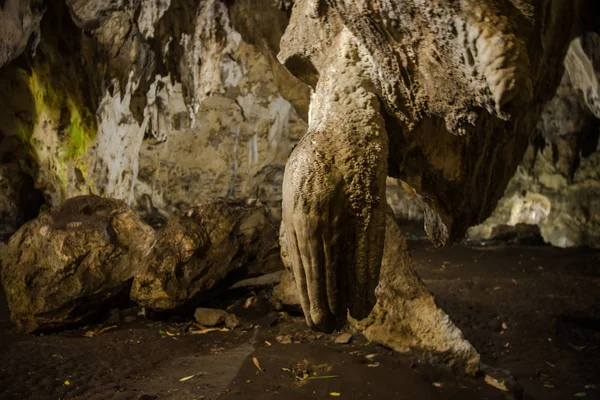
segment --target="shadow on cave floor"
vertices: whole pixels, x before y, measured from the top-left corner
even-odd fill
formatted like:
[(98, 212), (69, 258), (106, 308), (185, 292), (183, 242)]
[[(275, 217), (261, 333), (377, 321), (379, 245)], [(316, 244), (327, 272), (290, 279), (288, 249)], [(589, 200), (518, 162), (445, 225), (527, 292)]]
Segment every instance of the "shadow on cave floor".
[[(242, 326), (226, 332), (212, 332), (200, 335), (190, 335), (191, 321), (147, 320), (134, 309), (121, 314), (121, 318), (110, 323), (118, 326), (93, 338), (84, 337), (86, 331), (98, 329), (99, 325), (39, 336), (21, 334), (11, 325), (4, 297), (0, 292), (0, 399), (199, 399), (326, 399), (335, 391), (344, 399), (505, 399), (505, 394), (477, 379), (458, 378), (417, 362), (408, 355), (400, 355), (356, 335), (350, 344), (335, 344), (332, 336), (309, 332), (300, 316), (274, 311), (269, 301), (270, 291), (264, 288), (237, 290), (234, 297), (217, 301), (210, 306), (233, 306), (233, 311), (245, 322)], [(481, 353), (483, 363), (513, 371), (525, 391), (525, 399), (568, 399), (585, 392), (585, 399), (600, 399), (600, 252), (588, 250), (561, 250), (548, 247), (500, 246), (479, 247), (463, 245), (437, 250), (424, 241), (408, 241), (418, 271), (441, 305)], [(304, 373), (338, 377), (327, 379), (302, 380)], [(253, 357), (264, 370), (259, 372)]]
[(560, 249), (547, 246), (520, 246), (499, 244), (484, 246), (458, 245), (437, 250), (422, 240), (408, 242), (416, 269), (441, 306), (480, 352), (483, 363), (512, 371), (523, 388), (527, 398), (544, 399), (562, 399), (582, 397), (600, 399), (600, 251), (588, 249)]

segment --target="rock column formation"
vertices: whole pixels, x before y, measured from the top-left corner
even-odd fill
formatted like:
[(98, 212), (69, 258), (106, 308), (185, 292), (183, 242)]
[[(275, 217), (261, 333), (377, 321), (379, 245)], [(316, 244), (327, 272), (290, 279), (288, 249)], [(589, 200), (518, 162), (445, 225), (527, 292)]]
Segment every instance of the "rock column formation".
[[(364, 318), (378, 301), (388, 304), (383, 298), (374, 296), (384, 251), (385, 222), (385, 175), (401, 179), (409, 190), (414, 190), (425, 204), (425, 228), (431, 239), (439, 245), (463, 237), (468, 227), (481, 221), (491, 213), (522, 157), (546, 102), (552, 97), (563, 73), (563, 60), (570, 41), (576, 35), (582, 3), (575, 1), (487, 1), (428, 2), (412, 0), (326, 0), (301, 0), (294, 3), (291, 19), (281, 43), (280, 61), (295, 75), (313, 88), (307, 133), (288, 161), (284, 178), (283, 218), (284, 236), (282, 243), (295, 277), (307, 322), (318, 330), (331, 331), (345, 321), (347, 309), (353, 318)], [(442, 330), (444, 314), (431, 307), (426, 329), (440, 334), (421, 338), (423, 349), (444, 337), (451, 343), (450, 332)], [(400, 287), (392, 297), (410, 296)], [(398, 317), (417, 318), (416, 313), (398, 313)], [(410, 281), (408, 269), (396, 272), (407, 276), (401, 282)], [(395, 282), (392, 277), (381, 277), (384, 282)], [(383, 319), (381, 312), (373, 318)]]

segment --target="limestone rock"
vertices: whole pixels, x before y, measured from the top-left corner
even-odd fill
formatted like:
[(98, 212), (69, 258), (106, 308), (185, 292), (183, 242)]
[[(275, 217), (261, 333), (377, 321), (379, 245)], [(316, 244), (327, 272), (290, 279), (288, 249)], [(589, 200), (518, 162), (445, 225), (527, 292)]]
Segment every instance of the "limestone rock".
[[(434, 298), (416, 273), (406, 247), (405, 240), (392, 216), (388, 215), (387, 219), (383, 261), (379, 285), (376, 291), (377, 303), (368, 317), (361, 321), (349, 317), (351, 327), (365, 336), (368, 340), (382, 344), (399, 352), (414, 352), (428, 361), (454, 370), (461, 373), (476, 374), (479, 370), (480, 356), (474, 347), (464, 338), (462, 333), (444, 312), (436, 304)], [(281, 284), (275, 288), (275, 295), (281, 299), (285, 298), (290, 303), (299, 304), (300, 300), (292, 274), (288, 272), (283, 275)], [(285, 292), (281, 286), (286, 281)]]
[(0, 164), (0, 241), (6, 240), (23, 224), (37, 215), (43, 203), (43, 199), (41, 195), (33, 186), (33, 181), (28, 175), (24, 174), (18, 166), (14, 163)]
[(425, 231), (438, 246), (463, 238), (468, 228), (490, 214), (521, 160), (545, 103), (552, 97), (564, 71), (563, 57), (572, 39), (579, 33), (578, 21), (583, 2), (518, 1), (500, 0), (492, 2), (473, 0), (442, 2), (371, 0), (358, 2), (347, 0), (302, 0), (296, 1), (277, 57), (292, 73), (313, 88), (307, 133), (296, 146), (287, 163), (283, 181), (282, 214), (290, 257), (308, 324), (317, 329), (331, 331), (344, 323), (347, 309), (354, 318), (364, 318), (376, 303), (375, 290), (381, 269), (385, 226), (385, 175), (403, 180), (423, 201)]
[(261, 273), (266, 262), (279, 252), (277, 236), (264, 206), (243, 201), (228, 201), (220, 199), (195, 207), (186, 217), (169, 221), (165, 228), (158, 232), (155, 244), (143, 262), (143, 268), (135, 277), (131, 295), (132, 299), (144, 306), (156, 310), (164, 310), (176, 308), (205, 295), (234, 274), (238, 277)]
[(339, 344), (349, 344), (353, 337), (352, 334), (348, 333), (343, 333), (335, 338), (334, 343)]
[(382, 344), (400, 352), (414, 351), (428, 361), (446, 366), (458, 372), (470, 374), (476, 374), (479, 370), (480, 357), (477, 351), (463, 336), (462, 332), (456, 327), (447, 314), (436, 305), (435, 299), (415, 272), (404, 238), (394, 220), (388, 216), (382, 269), (379, 284), (376, 291), (377, 303), (371, 313), (366, 319), (359, 321), (351, 319), (351, 325), (362, 333), (367, 339)]
[(225, 323), (226, 327), (230, 329), (234, 329), (242, 325), (242, 321), (234, 314), (228, 314), (225, 319)]
[(394, 216), (397, 220), (418, 221), (423, 221), (424, 215), (424, 205), (422, 199), (415, 192), (412, 188), (400, 181), (392, 178), (388, 178), (386, 184), (386, 197), (387, 203), (392, 209)]
[[(305, 130), (310, 88), (289, 73), (276, 59), (280, 39), (288, 22), (287, 1), (276, 5), (270, 0), (248, 2), (168, 0), (125, 1), (121, 0), (60, 0), (47, 3), (48, 9), (41, 23), (32, 23), (40, 30), (36, 56), (23, 52), (20, 62), (10, 63), (0, 70), (0, 108), (6, 110), (1, 116), (0, 156), (3, 160), (7, 142), (12, 144), (9, 152), (30, 165), (27, 171), (52, 206), (70, 197), (92, 193), (125, 200), (138, 211), (148, 211), (148, 203), (165, 217), (182, 216), (197, 202), (217, 197), (259, 197), (269, 209), (276, 222), (280, 217), (281, 185), (284, 163)], [(0, 12), (0, 31), (12, 28), (13, 19), (24, 47), (29, 33), (28, 17), (40, 1), (8, 0)]]
[(553, 99), (545, 107), (538, 128), (540, 135), (533, 140), (528, 149), (524, 160), (511, 180), (502, 198), (491, 216), (481, 224), (470, 229), (467, 236), (472, 239), (490, 239), (500, 226), (516, 227), (520, 224), (537, 225), (545, 242), (561, 247), (587, 246), (600, 248), (600, 156), (598, 115), (596, 98), (598, 89), (597, 75), (600, 70), (600, 36), (593, 32), (572, 41), (566, 61), (567, 69)]
[[(32, 34), (38, 35), (37, 41), (39, 41), (39, 23), (45, 11), (43, 1), (37, 0), (32, 1), (10, 0), (4, 0), (0, 6), (0, 67), (16, 58), (25, 48)], [(35, 51), (35, 45), (36, 41), (34, 41), (34, 48), (31, 50)]]
[(90, 196), (84, 196), (71, 199), (24, 225), (10, 240), (3, 257), (2, 279), (12, 319), (19, 327), (28, 332), (62, 327), (80, 322), (97, 312), (120, 295), (127, 296), (135, 270), (142, 256), (148, 252), (154, 238), (154, 231), (139, 219), (122, 201)]
[(211, 327), (221, 324), (225, 321), (228, 314), (226, 311), (218, 309), (206, 308), (197, 308), (194, 314), (195, 320), (200, 324), (204, 326)]
[(286, 335), (280, 335), (276, 337), (277, 342), (281, 344), (290, 344), (293, 342), (293, 338), (292, 335), (288, 334)]
[(276, 298), (281, 301), (282, 304), (290, 306), (296, 306), (300, 305), (300, 299), (298, 291), (293, 276), (290, 272), (286, 271), (282, 276), (279, 284), (273, 289), (273, 293)]
[[(348, 115), (358, 108), (350, 99), (355, 91), (335, 94), (334, 80), (328, 70), (340, 56), (348, 59), (345, 77), (351, 68), (371, 84), (363, 88), (354, 85), (355, 90), (373, 91), (382, 102), (389, 142), (388, 175), (401, 179), (414, 189), (434, 211), (432, 224), (448, 231), (438, 236), (442, 243), (450, 239), (462, 239), (467, 228), (491, 213), (524, 153), (528, 138), (533, 134), (544, 100), (550, 99), (563, 71), (562, 57), (575, 32), (575, 19), (582, 9), (578, 2), (551, 2), (546, 9), (539, 1), (512, 2), (505, 0), (493, 3), (465, 0), (452, 5), (445, 3), (424, 4), (410, 0), (391, 1), (373, 0), (356, 4), (347, 0), (324, 1), (302, 0), (295, 3), (290, 23), (282, 40), (279, 58), (292, 72), (316, 89), (312, 104), (311, 122), (315, 127), (324, 126), (319, 109), (327, 118), (329, 108), (345, 103)], [(320, 91), (325, 97), (318, 96), (319, 86), (331, 86)], [(546, 68), (530, 68), (542, 62)], [(551, 28), (540, 31), (538, 23)], [(346, 50), (354, 45), (355, 51)]]
[(512, 244), (530, 245), (532, 246), (545, 244), (545, 243), (542, 237), (538, 226), (529, 224), (519, 223), (514, 226), (506, 225), (499, 225), (494, 227), (491, 237), (492, 240), (504, 242)]

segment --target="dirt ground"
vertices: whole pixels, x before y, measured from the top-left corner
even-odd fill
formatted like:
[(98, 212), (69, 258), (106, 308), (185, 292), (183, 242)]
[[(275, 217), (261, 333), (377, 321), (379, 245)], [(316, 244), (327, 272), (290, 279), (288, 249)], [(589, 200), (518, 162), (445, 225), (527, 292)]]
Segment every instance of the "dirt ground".
[[(423, 364), (409, 355), (398, 354), (355, 335), (349, 344), (334, 344), (333, 337), (308, 331), (299, 315), (275, 311), (268, 300), (268, 290), (242, 289), (212, 305), (230, 308), (245, 321), (242, 326), (230, 331), (219, 331), (198, 335), (190, 334), (193, 324), (183, 316), (160, 320), (136, 316), (136, 309), (123, 313), (115, 327), (90, 339), (85, 332), (112, 325), (106, 323), (58, 333), (39, 336), (21, 334), (11, 324), (3, 293), (0, 302), (0, 399), (142, 399), (324, 399), (338, 397), (344, 399), (506, 399), (504, 393), (486, 384), (482, 378), (460, 378)], [(480, 352), (484, 363), (512, 371), (523, 389), (525, 399), (600, 399), (600, 252), (583, 249), (574, 250), (506, 245), (475, 246), (465, 244), (437, 250), (425, 241), (414, 240), (408, 243), (418, 271), (440, 304)]]

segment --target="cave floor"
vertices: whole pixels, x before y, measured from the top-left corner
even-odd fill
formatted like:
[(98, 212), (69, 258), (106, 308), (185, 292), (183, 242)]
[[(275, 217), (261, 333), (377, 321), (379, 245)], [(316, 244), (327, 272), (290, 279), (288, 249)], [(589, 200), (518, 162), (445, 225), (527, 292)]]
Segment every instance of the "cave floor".
[[(185, 320), (160, 321), (130, 316), (127, 320), (116, 323), (117, 327), (91, 338), (84, 333), (106, 325), (92, 325), (79, 329), (38, 336), (21, 334), (11, 325), (3, 293), (0, 302), (0, 399), (269, 399), (322, 399), (336, 397), (347, 399), (506, 399), (504, 393), (486, 384), (483, 379), (460, 378), (420, 363), (409, 355), (400, 355), (356, 335), (350, 344), (335, 344), (332, 336), (319, 334), (307, 330), (301, 317), (273, 311), (268, 300), (268, 291), (246, 289), (234, 307), (245, 323), (234, 330), (194, 335), (187, 332), (193, 325)], [(504, 245), (484, 246), (461, 245), (437, 250), (424, 241), (410, 241), (409, 246), (418, 271), (441, 305), (481, 353), (483, 363), (512, 371), (524, 390), (524, 399), (600, 399), (600, 251)], [(253, 306), (245, 308), (246, 299), (255, 295)], [(306, 374), (324, 379), (304, 379)]]

